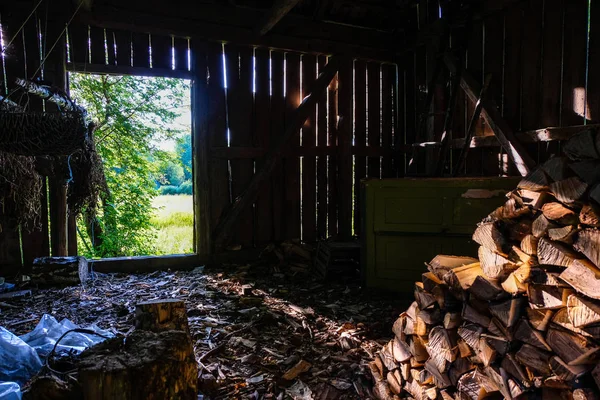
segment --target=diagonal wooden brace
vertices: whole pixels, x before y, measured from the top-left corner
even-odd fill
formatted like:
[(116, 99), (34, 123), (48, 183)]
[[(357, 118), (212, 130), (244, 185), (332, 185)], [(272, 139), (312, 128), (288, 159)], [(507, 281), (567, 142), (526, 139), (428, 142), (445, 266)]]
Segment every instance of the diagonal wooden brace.
[[(484, 97), (481, 101), (482, 114), (486, 123), (490, 126), (501, 145), (515, 165), (522, 176), (525, 176), (531, 172), (536, 164), (516, 137), (514, 132), (503, 118), (497, 107), (496, 103), (491, 99)], [(468, 71), (463, 70), (461, 77), (461, 86), (469, 98), (474, 102), (478, 102), (481, 91), (481, 86)], [(444, 61), (449, 70), (454, 73), (458, 70), (457, 61), (451, 54), (447, 53), (444, 58)]]
[(226, 245), (231, 236), (232, 230), (244, 209), (254, 203), (258, 195), (259, 190), (261, 186), (271, 175), (277, 163), (282, 157), (284, 148), (292, 136), (303, 126), (311, 111), (323, 94), (325, 90), (337, 73), (339, 68), (339, 61), (336, 57), (332, 57), (315, 82), (311, 93), (305, 97), (301, 104), (299, 105), (284, 132), (277, 140), (266, 154), (260, 166), (246, 187), (239, 196), (235, 199), (228, 211), (224, 214), (215, 230), (214, 237), (215, 248), (219, 249)]

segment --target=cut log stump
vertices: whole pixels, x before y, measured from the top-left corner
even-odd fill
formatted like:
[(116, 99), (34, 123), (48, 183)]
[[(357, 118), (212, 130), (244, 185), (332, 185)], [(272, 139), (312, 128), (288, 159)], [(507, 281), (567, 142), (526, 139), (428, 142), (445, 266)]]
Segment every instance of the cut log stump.
[(31, 279), (33, 283), (42, 286), (60, 286), (77, 285), (80, 283), (85, 284), (89, 277), (89, 271), (87, 258), (79, 256), (71, 257), (44, 257), (35, 259), (32, 266)]
[(155, 300), (136, 304), (135, 319), (135, 323), (136, 329), (146, 330), (156, 332), (175, 330), (183, 331), (189, 334), (189, 326), (184, 302), (182, 300), (170, 299), (165, 300)]
[(84, 400), (158, 400), (169, 399), (196, 400), (198, 396), (198, 370), (190, 337), (185, 331), (175, 331), (153, 332), (137, 330), (125, 339), (121, 337), (108, 340), (82, 353), (78, 369)]

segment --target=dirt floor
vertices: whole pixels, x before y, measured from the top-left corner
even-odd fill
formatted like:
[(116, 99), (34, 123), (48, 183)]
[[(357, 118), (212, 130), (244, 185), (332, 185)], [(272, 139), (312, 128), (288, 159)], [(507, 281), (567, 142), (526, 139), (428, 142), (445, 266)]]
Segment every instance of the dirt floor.
[(393, 321), (408, 304), (396, 296), (373, 295), (363, 290), (357, 278), (338, 276), (339, 282), (322, 281), (315, 278), (310, 270), (299, 271), (258, 261), (255, 265), (202, 268), (187, 272), (156, 272), (148, 274), (96, 274), (95, 279), (85, 287), (69, 287), (62, 289), (33, 289), (31, 296), (7, 300), (0, 304), (0, 324), (18, 335), (32, 330), (43, 313), (54, 315), (57, 319), (68, 318), (80, 325), (96, 324), (101, 328), (125, 335), (133, 330), (135, 304), (141, 301), (170, 298), (185, 299), (195, 352), (201, 370), (200, 386), (205, 399), (247, 398), (252, 399), (345, 399), (370, 398), (370, 376), (366, 364), (389, 338)]

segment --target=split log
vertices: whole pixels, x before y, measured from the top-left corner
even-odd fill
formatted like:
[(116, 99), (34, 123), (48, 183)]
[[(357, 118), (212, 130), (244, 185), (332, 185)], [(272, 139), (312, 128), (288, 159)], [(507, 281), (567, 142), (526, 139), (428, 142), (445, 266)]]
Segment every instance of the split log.
[(473, 307), (465, 302), (462, 312), (461, 316), (463, 320), (471, 322), (487, 328), (490, 322), (490, 318), (487, 316), (479, 312)]
[(525, 302), (525, 299), (521, 297), (516, 297), (505, 301), (497, 303), (490, 303), (489, 308), (490, 313), (500, 321), (505, 327), (509, 328), (515, 325), (521, 314), (522, 306)]
[(523, 365), (534, 370), (539, 372), (543, 376), (547, 376), (551, 374), (550, 364), (551, 354), (534, 346), (525, 343), (515, 355), (516, 359)]
[(421, 282), (415, 282), (415, 289), (414, 293), (415, 299), (420, 309), (425, 309), (431, 306), (436, 303), (436, 298), (431, 293), (427, 292), (424, 288), (424, 284)]
[(599, 389), (600, 387), (600, 364), (597, 364), (592, 371), (592, 376)]
[(507, 246), (506, 240), (494, 222), (487, 223), (479, 224), (473, 235), (473, 240), (482, 246), (492, 251), (501, 253), (505, 252), (506, 244)]
[(577, 177), (573, 177), (561, 181), (555, 182), (550, 185), (550, 192), (554, 195), (556, 199), (564, 203), (573, 203), (577, 201), (581, 198), (588, 188), (588, 185)]
[(554, 315), (554, 310), (544, 310), (529, 308), (527, 308), (526, 315), (527, 313), (527, 318), (529, 322), (533, 327), (535, 329), (542, 332), (546, 331)]
[(31, 279), (33, 283), (43, 286), (62, 285), (76, 285), (80, 283), (85, 284), (89, 278), (89, 269), (86, 257), (43, 257), (34, 260), (31, 275)]
[(483, 274), (483, 272), (479, 262), (474, 263), (454, 268), (448, 271), (443, 277), (444, 282), (456, 292), (462, 292), (460, 291), (469, 289), (477, 277)]
[(171, 299), (165, 300), (155, 300), (136, 304), (135, 317), (135, 321), (136, 329), (148, 330), (155, 332), (174, 330), (184, 331), (189, 334), (189, 328), (187, 315), (185, 307), (185, 303), (181, 300)]
[(487, 279), (480, 275), (475, 278), (468, 291), (475, 296), (483, 300), (488, 301), (495, 301), (507, 296), (507, 294), (502, 287), (498, 286), (494, 281)]
[(575, 295), (569, 295), (567, 302), (567, 312), (570, 322), (577, 328), (582, 328), (593, 324), (600, 323), (600, 304), (594, 301)]
[(493, 279), (502, 280), (506, 278), (511, 272), (518, 268), (518, 265), (512, 262), (504, 255), (496, 253), (480, 245), (478, 253), (480, 260), (480, 265), (482, 270), (486, 277)]
[(598, 359), (600, 348), (592, 342), (582, 336), (575, 333), (559, 330), (552, 327), (548, 330), (546, 338), (547, 343), (556, 354), (569, 365), (573, 366), (589, 364), (594, 364)]
[(585, 229), (579, 233), (578, 238), (573, 247), (578, 251), (584, 254), (589, 260), (593, 262), (596, 267), (600, 267), (600, 231), (591, 229)]
[(464, 325), (458, 329), (458, 334), (469, 347), (476, 352), (480, 351), (479, 350), (480, 338), (484, 330), (481, 326), (476, 325), (471, 324)]
[(587, 260), (575, 260), (568, 268), (561, 273), (560, 278), (569, 284), (577, 291), (585, 295), (594, 299), (600, 300), (600, 269), (596, 268), (592, 263)]
[(550, 366), (554, 374), (562, 380), (566, 382), (571, 382), (575, 380), (587, 372), (588, 372), (589, 368), (585, 366), (580, 365), (574, 366), (570, 366), (559, 357), (555, 356), (550, 359)]
[(562, 149), (563, 151), (571, 160), (576, 161), (591, 159), (598, 159), (600, 156), (595, 146), (596, 140), (596, 133), (591, 129), (587, 129), (572, 136), (564, 145)]
[(393, 358), (394, 358), (396, 362), (401, 363), (408, 361), (412, 355), (410, 352), (410, 349), (407, 343), (396, 336), (391, 342), (393, 342), (392, 349)]
[(544, 238), (541, 238), (538, 244), (538, 259), (541, 264), (554, 265), (559, 266), (568, 267), (577, 259), (581, 258), (575, 251), (561, 243), (551, 241)]
[(581, 224), (593, 227), (600, 227), (600, 211), (596, 205), (590, 204), (585, 204), (579, 214), (579, 220)]
[(572, 291), (563, 287), (550, 286), (544, 285), (536, 285), (530, 284), (528, 287), (528, 295), (531, 308), (536, 309), (543, 309), (548, 310), (564, 308), (567, 304), (567, 300)]
[(586, 160), (579, 162), (571, 163), (569, 166), (575, 173), (580, 179), (589, 185), (594, 185), (600, 182), (600, 160)]
[(516, 275), (517, 270), (511, 273), (502, 283), (501, 286), (504, 291), (514, 296), (521, 294), (526, 293), (528, 285), (522, 282), (518, 279)]
[(569, 178), (569, 171), (570, 173), (569, 165), (569, 161), (566, 157), (559, 156), (553, 157), (541, 165), (541, 169), (555, 182), (561, 181)]
[(544, 237), (547, 233), (549, 229), (556, 227), (556, 225), (548, 220), (542, 213), (534, 221), (532, 225), (532, 233), (535, 238), (539, 238)]
[(563, 225), (573, 224), (577, 224), (579, 218), (577, 214), (571, 209), (566, 207), (562, 204), (557, 202), (551, 202), (545, 204), (542, 208), (542, 213), (547, 219)]
[(578, 231), (577, 227), (573, 225), (568, 225), (562, 227), (552, 228), (548, 230), (548, 235), (550, 240), (562, 242), (568, 244), (573, 244), (574, 238)]
[(516, 326), (514, 334), (514, 338), (521, 342), (526, 343), (544, 350), (549, 351), (553, 351), (550, 347), (546, 342), (543, 335), (540, 331), (534, 330), (531, 326), (525, 319), (521, 319)]
[[(387, 374), (387, 382), (392, 393), (399, 395), (402, 391), (402, 381), (399, 381), (398, 378), (399, 374), (398, 370), (394, 371), (395, 372), (389, 371)], [(398, 373), (398, 376), (395, 374)]]
[(120, 399), (128, 400), (157, 399), (170, 399), (174, 398), (196, 400), (198, 396), (198, 370), (190, 336), (182, 331), (148, 332), (150, 331), (135, 331), (124, 340), (119, 338), (110, 339), (91, 348), (81, 354), (78, 367), (79, 379), (85, 399), (99, 400)]
[(524, 370), (523, 365), (517, 360), (515, 355), (511, 354), (507, 354), (501, 361), (501, 366), (507, 373), (518, 381), (522, 382), (526, 387), (531, 385), (530, 380), (528, 376)]
[(469, 257), (464, 257), (443, 255), (439, 255), (432, 259), (430, 263), (426, 264), (430, 272), (431, 272), (439, 279), (443, 279), (443, 277), (449, 270), (465, 265), (476, 263), (479, 261), (475, 258)]
[(462, 322), (462, 318), (460, 314), (461, 313), (446, 313), (444, 317), (443, 325), (446, 330), (450, 330), (458, 328)]
[(533, 234), (531, 235), (526, 235), (521, 242), (521, 247), (520, 245), (521, 250), (527, 254), (532, 255), (536, 255), (537, 253), (537, 247), (539, 239), (535, 236)]
[(535, 191), (544, 191), (548, 190), (549, 184), (548, 176), (546, 174), (541, 168), (537, 168), (519, 182), (517, 186), (520, 189)]
[(522, 203), (536, 210), (540, 210), (543, 205), (549, 201), (551, 201), (552, 197), (549, 193), (544, 191), (538, 192), (530, 190), (522, 189), (518, 189), (515, 194), (519, 197)]
[(515, 199), (511, 197), (504, 205), (499, 207), (490, 214), (486, 220), (487, 221), (502, 221), (511, 220), (527, 215), (531, 215), (531, 209), (519, 202)]

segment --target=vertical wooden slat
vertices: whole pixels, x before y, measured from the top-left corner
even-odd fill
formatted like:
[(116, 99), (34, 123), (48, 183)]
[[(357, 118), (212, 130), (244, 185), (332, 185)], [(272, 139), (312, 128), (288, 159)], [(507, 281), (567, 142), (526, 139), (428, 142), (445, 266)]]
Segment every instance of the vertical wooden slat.
[[(210, 148), (221, 147), (227, 147), (226, 104), (225, 95), (223, 61), (222, 45), (218, 43), (210, 43), (207, 47), (207, 53), (209, 72), (208, 90), (209, 96), (208, 128)], [(230, 203), (228, 162), (225, 160), (211, 157), (209, 166), (210, 176), (211, 210), (211, 227), (215, 228), (219, 222), (222, 212)]]
[(194, 77), (192, 81), (192, 139), (193, 161), (194, 197), (194, 245), (196, 253), (204, 255), (211, 253), (211, 227), (210, 223), (212, 203), (210, 197), (209, 152), (209, 113), (208, 68), (207, 45), (201, 42), (195, 41), (193, 52)]
[(77, 229), (77, 220), (75, 215), (69, 214), (67, 224), (68, 241), (68, 245), (67, 254), (70, 256), (74, 256), (78, 255)]
[[(274, 142), (279, 135), (284, 131), (285, 123), (285, 106), (284, 83), (285, 76), (284, 71), (284, 53), (277, 51), (271, 51), (271, 89), (272, 93), (271, 100), (271, 142)], [(275, 241), (281, 241), (285, 239), (285, 229), (287, 217), (287, 212), (284, 207), (286, 187), (285, 186), (285, 177), (283, 169), (283, 160), (278, 162), (278, 167), (274, 169), (272, 176), (272, 203), (273, 235)]]
[(505, 17), (506, 32), (505, 39), (505, 68), (504, 91), (505, 94), (503, 108), (503, 114), (504, 118), (512, 129), (516, 131), (521, 130), (521, 66), (522, 54), (521, 49), (522, 45), (523, 23), (523, 9), (519, 6), (514, 6), (507, 10)]
[(104, 29), (102, 28), (91, 26), (89, 31), (91, 55), (91, 64), (104, 65), (106, 62), (106, 58), (104, 36)]
[(172, 39), (170, 36), (158, 35), (151, 35), (152, 60), (152, 64), (153, 68), (158, 68), (172, 70), (172, 59), (173, 55), (172, 50)]
[(590, 112), (590, 119), (596, 122), (600, 121), (600, 4), (596, 2), (592, 2), (590, 10), (590, 31), (588, 81), (588, 101)]
[(73, 24), (69, 25), (69, 45), (71, 56), (71, 62), (78, 63), (90, 63), (89, 41), (88, 25), (79, 24), (78, 22)]
[[(393, 111), (395, 96), (394, 90), (393, 90), (395, 83), (395, 66), (385, 64), (381, 66), (382, 70), (382, 80), (381, 95), (382, 101), (381, 116), (382, 124), (381, 128), (382, 138), (382, 147), (385, 149), (390, 149), (393, 143), (393, 122), (394, 116)], [(384, 155), (382, 162), (382, 178), (393, 178), (393, 169), (392, 157), (388, 155)]]
[(117, 61), (116, 60), (117, 55), (116, 52), (116, 35), (114, 31), (112, 30), (107, 29), (106, 31), (106, 35), (107, 59), (108, 65), (116, 65)]
[(123, 31), (115, 31), (114, 33), (116, 40), (116, 61), (117, 65), (122, 66), (132, 66), (132, 33)]
[[(270, 59), (269, 50), (256, 48), (255, 51), (256, 69), (255, 100), (254, 129), (256, 138), (256, 143), (258, 147), (269, 148), (271, 135), (270, 78), (269, 73), (270, 65)], [(268, 179), (261, 189), (256, 202), (256, 237), (255, 239), (257, 246), (265, 245), (273, 240), (273, 213), (272, 180)]]
[[(298, 157), (291, 156), (283, 160), (285, 175), (285, 205), (284, 212), (288, 215), (286, 226), (286, 237), (291, 239), (300, 238), (301, 229), (300, 224), (300, 163)], [(286, 126), (300, 103), (300, 56), (295, 53), (286, 53)], [(300, 141), (299, 132), (291, 138), (288, 150), (299, 146)]]
[(174, 53), (175, 63), (175, 69), (184, 71), (188, 70), (188, 38), (183, 38), (175, 37), (173, 40)]
[(138, 67), (149, 68), (150, 56), (149, 50), (150, 50), (149, 34), (145, 33), (141, 33), (133, 32), (132, 35), (133, 57), (133, 66)]
[[(302, 240), (309, 243), (316, 242), (317, 238), (316, 217), (316, 156), (304, 156), (302, 160)], [(302, 55), (302, 97), (309, 94), (316, 79), (316, 57), (312, 55)], [(310, 112), (308, 117), (302, 129), (302, 148), (312, 149), (316, 147), (316, 105)]]
[[(360, 149), (366, 148), (367, 144), (367, 65), (365, 61), (359, 60), (355, 60), (354, 65), (354, 145)], [(354, 194), (353, 198), (354, 210), (354, 227), (356, 232), (360, 227), (360, 216), (361, 212), (360, 207), (355, 206), (359, 204), (360, 190), (360, 181), (367, 176), (367, 156), (354, 155)]]
[[(480, 84), (484, 82), (483, 59), (483, 26), (482, 22), (476, 22), (473, 25), (468, 44), (465, 67)], [(467, 157), (466, 163), (467, 167), (467, 175), (480, 175), (484, 172), (482, 171), (483, 153), (482, 149), (475, 151), (470, 151)], [(471, 119), (476, 105), (468, 99), (467, 99), (466, 110), (466, 126)], [(474, 134), (477, 135), (485, 134), (483, 118), (480, 118), (475, 128)]]
[[(317, 168), (316, 172), (317, 186), (317, 239), (321, 239), (326, 238), (327, 234), (328, 193), (327, 176), (327, 156), (322, 155), (317, 157)], [(317, 103), (317, 147), (323, 149), (327, 148), (328, 136), (328, 127), (327, 123), (328, 115), (328, 111), (327, 94), (326, 96)], [(318, 73), (320, 73), (323, 67), (327, 64), (326, 56), (318, 56)]]
[(340, 238), (344, 239), (352, 236), (352, 160), (351, 154), (352, 140), (352, 99), (353, 87), (352, 70), (353, 64), (350, 58), (342, 58), (338, 76), (338, 111), (340, 118), (338, 125), (338, 190), (337, 194), (338, 204), (338, 234)]
[[(370, 63), (367, 65), (368, 83), (368, 147), (379, 147), (381, 139), (381, 87), (380, 64), (376, 63)], [(369, 157), (368, 162), (368, 177), (379, 178), (381, 169), (380, 156)]]
[[(227, 116), (231, 147), (252, 147), (252, 119), (253, 99), (252, 94), (253, 60), (253, 53), (251, 48), (231, 45), (226, 45), (225, 49), (227, 84)], [(230, 161), (232, 189), (232, 195), (234, 199), (242, 193), (253, 174), (253, 161), (249, 159), (238, 159)], [(235, 242), (244, 246), (253, 246), (253, 208), (248, 208), (242, 213), (236, 233), (233, 237)]]
[(541, 78), (542, 20), (543, 0), (532, 0), (528, 3), (526, 3), (524, 11), (524, 29), (522, 53), (522, 94), (523, 98), (522, 107), (522, 123), (521, 128), (524, 130), (531, 130), (539, 127), (539, 118), (541, 106), (540, 92)]
[(587, 99), (585, 94), (586, 74), (587, 20), (587, 8), (588, 2), (584, 0), (565, 1), (564, 28), (564, 50), (563, 101), (561, 125), (566, 126), (583, 124), (585, 120), (586, 104)]
[(393, 67), (395, 74), (395, 78), (396, 82), (394, 87), (395, 91), (394, 118), (394, 145), (396, 149), (396, 152), (394, 156), (394, 169), (398, 177), (404, 177), (406, 173), (406, 152), (404, 149), (407, 143), (405, 124), (406, 113), (405, 112), (405, 74), (404, 67), (400, 65)]
[[(338, 233), (338, 198), (339, 194), (338, 185), (338, 157), (337, 153), (332, 153), (328, 159), (328, 237), (337, 237)], [(337, 150), (338, 142), (338, 104), (337, 100), (338, 82), (338, 76), (336, 76), (329, 85), (328, 92), (328, 142), (330, 147)]]
[[(406, 55), (404, 67), (405, 82), (404, 86), (405, 114), (404, 124), (405, 128), (405, 141), (408, 145), (415, 143), (416, 139), (417, 121), (417, 89), (415, 75), (415, 52), (408, 52)], [(405, 170), (406, 172), (410, 171), (411, 172), (415, 171), (414, 167), (406, 165)], [(407, 165), (409, 157), (405, 157), (405, 162)]]

